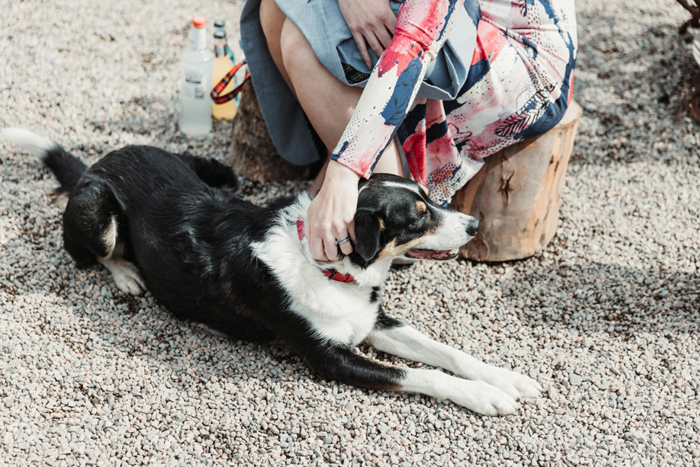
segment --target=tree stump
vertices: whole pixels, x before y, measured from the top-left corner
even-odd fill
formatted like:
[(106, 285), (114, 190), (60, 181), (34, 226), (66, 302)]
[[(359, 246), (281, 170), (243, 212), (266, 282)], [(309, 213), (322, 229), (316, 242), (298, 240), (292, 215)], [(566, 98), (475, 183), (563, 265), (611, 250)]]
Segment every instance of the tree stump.
[(557, 224), (561, 192), (564, 184), (564, 178), (572, 151), (578, 123), (582, 114), (581, 106), (572, 101), (560, 123), (548, 132), (516, 144), (486, 158), (484, 167), (454, 197), (452, 207), (462, 212), (476, 217), (480, 222), (479, 232), (475, 238), (460, 249), (461, 256), (474, 260), (494, 262), (522, 259), (533, 255), (544, 248), (554, 236)]
[(296, 166), (284, 160), (274, 146), (270, 137), (256, 97), (252, 81), (248, 81), (241, 94), (240, 106), (233, 121), (231, 150), (230, 155), (231, 165), (234, 171), (238, 175), (251, 180), (260, 182), (307, 179), (311, 176), (311, 167), (305, 166)]

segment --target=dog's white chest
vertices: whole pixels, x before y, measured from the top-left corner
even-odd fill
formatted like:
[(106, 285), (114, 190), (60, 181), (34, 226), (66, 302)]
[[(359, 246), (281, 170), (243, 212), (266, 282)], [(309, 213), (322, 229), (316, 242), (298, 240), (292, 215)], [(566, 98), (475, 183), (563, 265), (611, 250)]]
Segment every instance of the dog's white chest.
[[(378, 310), (378, 303), (370, 303), (371, 291), (354, 285), (330, 281), (324, 276), (311, 279), (307, 276), (295, 283), (286, 284), (292, 300), (290, 307), (292, 311), (306, 319), (319, 336), (341, 343), (353, 346), (359, 344), (372, 330), (376, 321)], [(317, 268), (315, 274), (319, 273)]]
[(256, 257), (262, 261), (270, 268), (289, 296), (289, 307), (291, 311), (305, 319), (320, 337), (349, 345), (359, 344), (373, 329), (379, 309), (379, 303), (371, 301), (372, 287), (352, 283), (348, 284), (329, 280), (318, 267), (310, 263), (301, 250), (298, 240), (291, 238), (284, 227), (272, 228), (264, 241), (251, 245)]
[(377, 317), (379, 306), (378, 302), (371, 303), (370, 298), (372, 292), (371, 287), (361, 287), (357, 285), (331, 281), (317, 268), (305, 261), (298, 262), (286, 255), (276, 255), (270, 241), (254, 245), (255, 254), (269, 266), (290, 297), (289, 307), (292, 311), (306, 320), (320, 337), (349, 345), (359, 344), (372, 330)]

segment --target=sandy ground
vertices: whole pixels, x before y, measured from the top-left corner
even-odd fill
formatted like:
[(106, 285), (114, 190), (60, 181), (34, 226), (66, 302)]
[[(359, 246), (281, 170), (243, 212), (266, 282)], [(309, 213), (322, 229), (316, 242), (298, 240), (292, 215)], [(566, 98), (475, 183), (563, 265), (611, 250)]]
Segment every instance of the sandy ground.
[[(104, 269), (77, 270), (61, 246), (60, 208), (50, 203), (49, 192), (57, 183), (41, 164), (0, 141), (0, 465), (510, 465), (698, 465), (700, 461), (699, 233), (700, 126), (683, 117), (674, 124), (680, 89), (698, 69), (676, 31), (685, 14), (672, 0), (652, 0), (635, 4), (618, 0), (579, 1), (580, 50), (575, 97), (585, 110), (562, 199), (560, 226), (556, 238), (542, 254), (521, 262), (490, 266), (467, 262), (427, 263), (392, 273), (383, 293), (387, 311), (428, 334), (491, 363), (525, 372), (542, 383), (546, 392), (511, 417), (483, 418), (455, 405), (421, 396), (362, 390), (322, 380), (279, 344), (251, 345), (214, 336), (196, 326), (173, 320), (151, 297), (133, 298), (120, 293)], [(189, 141), (176, 131), (177, 65), (189, 18), (195, 10), (236, 22), (241, 3), (166, 1), (151, 2), (41, 1), (0, 0), (0, 126), (21, 125), (49, 136), (91, 164), (110, 149), (129, 143), (145, 143), (226, 160), (230, 125), (218, 122), (211, 137), (203, 141)], [(240, 194), (259, 201), (303, 189), (301, 184), (262, 185), (245, 182)], [(399, 365), (405, 363), (362, 347), (361, 352)]]

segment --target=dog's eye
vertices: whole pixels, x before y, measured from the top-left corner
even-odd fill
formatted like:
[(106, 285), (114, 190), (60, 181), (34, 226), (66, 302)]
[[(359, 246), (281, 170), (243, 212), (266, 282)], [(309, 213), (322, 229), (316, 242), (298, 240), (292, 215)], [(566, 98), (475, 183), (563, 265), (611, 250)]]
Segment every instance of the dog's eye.
[(411, 227), (420, 227), (420, 226), (425, 220), (427, 216), (427, 214), (425, 213), (423, 213), (420, 218), (419, 218), (410, 224)]

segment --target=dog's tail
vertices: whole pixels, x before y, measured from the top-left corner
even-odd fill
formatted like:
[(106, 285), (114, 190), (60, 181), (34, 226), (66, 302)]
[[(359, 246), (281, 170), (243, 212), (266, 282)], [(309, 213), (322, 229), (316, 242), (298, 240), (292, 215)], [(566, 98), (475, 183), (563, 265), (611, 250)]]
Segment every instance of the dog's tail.
[(88, 168), (82, 161), (68, 152), (56, 143), (45, 137), (23, 128), (6, 128), (0, 130), (0, 138), (8, 140), (21, 147), (33, 155), (41, 159), (48, 168), (52, 171), (62, 185), (56, 190), (56, 194), (66, 193), (70, 193), (76, 185), (82, 175)]

